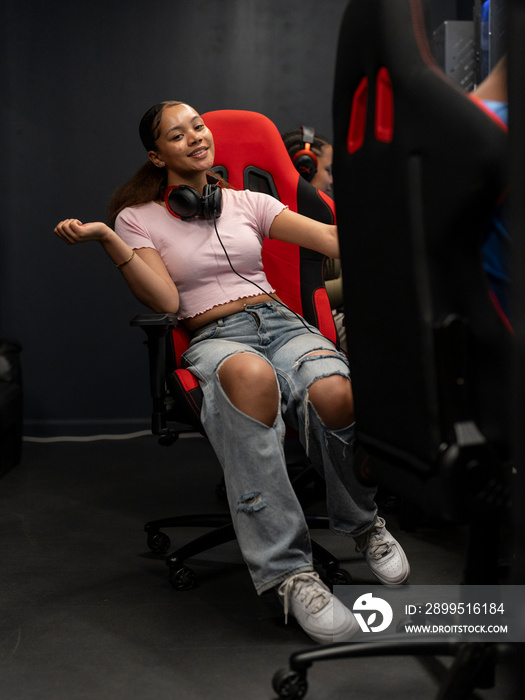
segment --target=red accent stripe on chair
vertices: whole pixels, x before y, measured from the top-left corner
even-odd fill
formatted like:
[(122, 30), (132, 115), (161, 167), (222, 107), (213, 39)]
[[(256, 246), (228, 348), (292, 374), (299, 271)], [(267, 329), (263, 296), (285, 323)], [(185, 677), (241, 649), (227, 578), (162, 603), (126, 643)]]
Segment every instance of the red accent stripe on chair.
[(350, 154), (354, 153), (362, 147), (364, 140), (366, 124), (366, 119), (368, 96), (368, 80), (365, 75), (360, 82), (353, 96), (349, 127), (347, 138), (347, 149)]
[(467, 97), (472, 101), (492, 119), (496, 123), (506, 132), (508, 132), (508, 128), (507, 124), (498, 117), (497, 114), (490, 109), (477, 97), (471, 93), (467, 93)]
[(182, 354), (188, 349), (190, 341), (190, 337), (186, 328), (182, 325), (178, 325), (172, 332), (171, 337), (173, 350), (176, 366), (180, 367), (182, 360)]
[(174, 372), (176, 376), (185, 392), (189, 392), (199, 386), (198, 380), (196, 378), (189, 370), (185, 369), (179, 369)]
[(335, 327), (332, 312), (328, 295), (325, 288), (317, 288), (314, 293), (314, 307), (318, 316), (318, 328), (323, 335), (336, 344), (337, 340)]
[(511, 334), (514, 334), (514, 329), (512, 324), (502, 308), (498, 299), (495, 293), (491, 290), (489, 290), (489, 294), (494, 307), (504, 325)]
[(376, 100), (375, 123), (375, 135), (377, 140), (383, 142), (388, 143), (392, 142), (394, 125), (394, 110), (392, 85), (389, 73), (386, 67), (381, 67), (378, 72), (376, 80)]

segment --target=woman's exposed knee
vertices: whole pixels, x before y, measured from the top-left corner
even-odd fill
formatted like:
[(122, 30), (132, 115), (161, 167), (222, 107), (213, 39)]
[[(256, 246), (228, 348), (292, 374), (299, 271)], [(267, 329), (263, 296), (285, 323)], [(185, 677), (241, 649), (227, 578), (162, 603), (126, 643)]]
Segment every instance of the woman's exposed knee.
[(309, 387), (309, 398), (324, 425), (328, 428), (334, 430), (345, 428), (354, 422), (354, 405), (352, 387), (350, 379), (342, 375), (332, 375), (319, 379)]
[(223, 362), (218, 371), (218, 378), (224, 391), (234, 406), (251, 417), (270, 426), (274, 424), (279, 408), (279, 390), (276, 375), (270, 364), (260, 356), (246, 352), (233, 355)]

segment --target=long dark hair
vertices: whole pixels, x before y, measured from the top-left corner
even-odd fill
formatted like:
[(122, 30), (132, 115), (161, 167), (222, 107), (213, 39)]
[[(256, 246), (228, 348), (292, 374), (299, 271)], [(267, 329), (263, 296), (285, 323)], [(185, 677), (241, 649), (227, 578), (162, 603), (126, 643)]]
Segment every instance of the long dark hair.
[[(107, 217), (109, 225), (113, 226), (118, 215), (124, 208), (161, 199), (163, 191), (166, 186), (166, 169), (155, 166), (149, 159), (128, 181), (116, 189), (112, 195), (108, 209)], [(139, 127), (139, 135), (146, 151), (155, 150), (163, 111), (165, 107), (184, 104), (176, 101), (165, 101), (156, 104), (146, 111), (141, 120)], [(217, 178), (217, 173), (210, 172), (209, 174)]]

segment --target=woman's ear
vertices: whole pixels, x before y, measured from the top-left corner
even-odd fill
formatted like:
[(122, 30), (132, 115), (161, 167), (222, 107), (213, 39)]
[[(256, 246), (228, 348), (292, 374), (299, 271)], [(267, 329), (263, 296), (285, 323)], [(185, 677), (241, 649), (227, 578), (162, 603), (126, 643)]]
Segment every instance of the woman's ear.
[(150, 150), (152, 151), (148, 151), (148, 156), (152, 163), (157, 167), (161, 168), (165, 166), (165, 164), (158, 155), (156, 151)]

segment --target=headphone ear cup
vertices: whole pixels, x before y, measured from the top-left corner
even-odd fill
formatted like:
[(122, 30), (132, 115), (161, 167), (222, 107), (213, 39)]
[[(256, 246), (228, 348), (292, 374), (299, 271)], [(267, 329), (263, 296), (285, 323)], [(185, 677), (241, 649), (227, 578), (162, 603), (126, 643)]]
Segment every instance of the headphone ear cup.
[(204, 185), (202, 201), (202, 209), (201, 214), (206, 219), (214, 219), (220, 217), (222, 209), (222, 194), (220, 186), (213, 184)]
[(178, 218), (185, 219), (197, 216), (201, 210), (201, 196), (196, 190), (186, 185), (182, 185), (177, 187), (171, 188), (165, 200), (170, 211)]
[(309, 149), (302, 149), (293, 156), (293, 162), (295, 167), (303, 178), (310, 182), (317, 171), (317, 156)]

